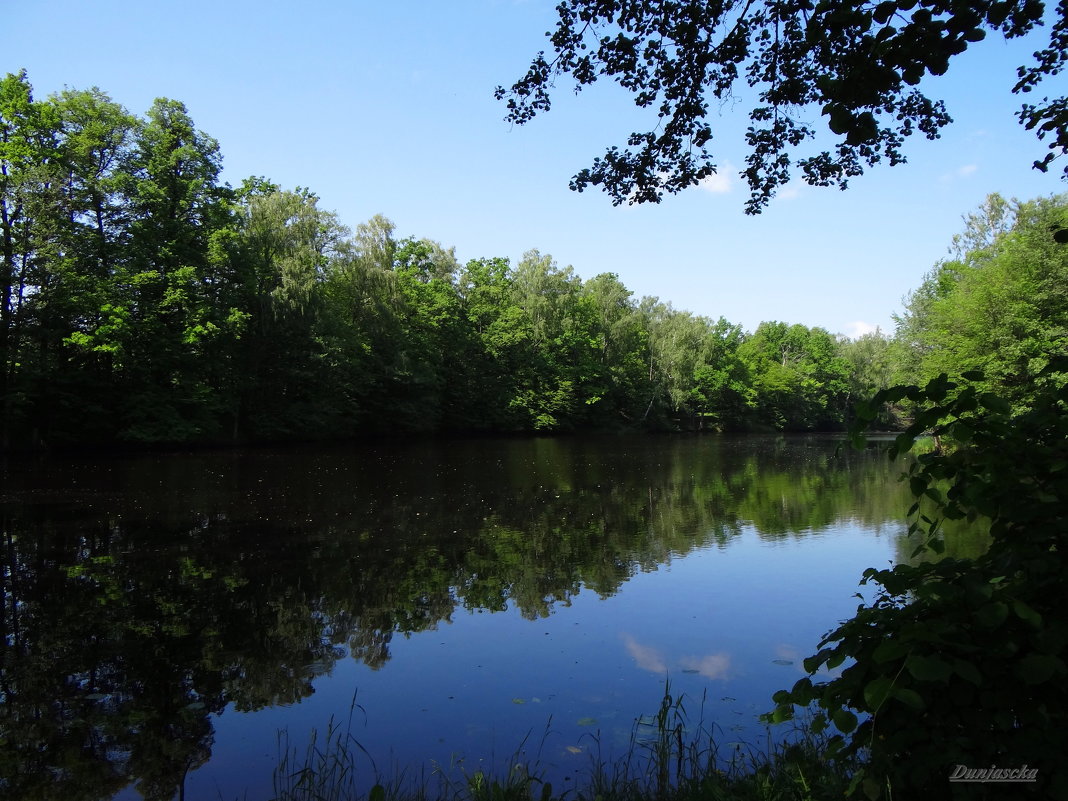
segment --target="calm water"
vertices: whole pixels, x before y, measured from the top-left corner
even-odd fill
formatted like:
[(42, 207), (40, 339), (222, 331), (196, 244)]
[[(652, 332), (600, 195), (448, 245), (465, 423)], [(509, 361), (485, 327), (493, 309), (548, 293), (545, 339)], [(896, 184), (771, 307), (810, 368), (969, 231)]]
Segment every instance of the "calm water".
[(45, 799), (173, 798), (184, 778), (186, 798), (268, 798), (281, 729), (300, 745), (312, 729), (352, 715), (352, 733), (366, 750), (361, 765), (413, 776), (512, 755), (524, 740), (557, 783), (580, 779), (598, 747), (603, 756), (625, 748), (637, 717), (656, 712), (667, 676), (696, 719), (699, 707), (724, 744), (760, 744), (766, 736), (756, 717), (771, 708), (770, 693), (792, 685), (822, 634), (855, 611), (860, 572), (902, 557), (900, 513), (910, 504), (895, 467), (874, 452), (834, 454), (839, 441), (828, 437), (708, 437), (447, 441), (337, 448), (8, 461), (0, 494), (3, 535), (0, 713), (0, 788), (6, 797)]

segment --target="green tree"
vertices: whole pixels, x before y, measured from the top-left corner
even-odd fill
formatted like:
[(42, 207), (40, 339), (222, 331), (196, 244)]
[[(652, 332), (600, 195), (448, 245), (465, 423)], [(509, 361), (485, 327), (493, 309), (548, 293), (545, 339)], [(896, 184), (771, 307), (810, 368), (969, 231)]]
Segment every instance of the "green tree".
[(52, 438), (91, 437), (97, 431), (113, 432), (112, 358), (107, 345), (95, 348), (91, 338), (103, 324), (113, 288), (113, 276), (128, 257), (129, 203), (125, 193), (136, 119), (98, 90), (67, 90), (44, 101), (34, 101), (24, 72), (4, 79), (4, 152), (2, 168), (4, 278), (3, 337), (5, 356), (5, 425), (18, 420), (32, 422), (32, 433), (23, 440), (35, 444)]
[[(860, 401), (867, 401), (878, 391), (887, 388), (895, 383), (898, 366), (898, 355), (893, 338), (876, 329), (876, 331), (864, 334), (854, 339), (846, 339), (839, 341), (840, 354), (848, 365), (847, 394), (845, 400), (848, 408)], [(888, 417), (884, 422), (893, 423)]]
[(524, 428), (547, 430), (571, 427), (580, 403), (587, 399), (578, 396), (581, 366), (589, 361), (589, 351), (595, 346), (579, 322), (579, 296), (581, 284), (572, 267), (560, 268), (550, 256), (534, 250), (526, 252), (511, 275), (510, 289), (511, 311), (509, 324), (515, 326), (517, 335), (509, 344), (511, 360), (515, 367), (513, 388), (509, 406)]
[(479, 377), (472, 373), (466, 357), (472, 353), (475, 338), (465, 322), (457, 283), (460, 268), (453, 252), (430, 240), (409, 238), (397, 244), (394, 262), (398, 293), (403, 304), (403, 314), (394, 398), (404, 408), (394, 407), (405, 428), (416, 430), (464, 427), (473, 420), (464, 407), (471, 401)]
[(472, 259), (463, 268), (458, 277), (457, 288), (466, 327), (470, 334), (464, 369), (471, 386), (470, 401), (466, 408), (471, 427), (478, 429), (514, 430), (520, 426), (510, 405), (513, 387), (512, 377), (522, 361), (522, 336), (516, 326), (520, 311), (512, 296), (512, 271), (507, 258)]
[(642, 399), (645, 369), (643, 353), (648, 334), (632, 294), (614, 273), (601, 273), (583, 283), (579, 299), (590, 347), (584, 350), (586, 361), (582, 367), (583, 397), (587, 407), (602, 427), (633, 423), (645, 411)]
[(388, 430), (392, 420), (391, 394), (396, 386), (394, 369), (402, 343), (402, 298), (393, 264), (393, 256), (396, 246), (392, 236), (393, 224), (380, 215), (368, 223), (358, 225), (353, 236), (338, 243), (337, 252), (328, 265), (323, 284), (323, 307), (317, 330), (323, 349), (324, 365), (328, 368), (337, 405), (347, 410), (352, 424), (365, 431)]
[(1068, 252), (1055, 239), (1054, 232), (1068, 226), (1068, 195), (1025, 202), (1007, 201), (992, 195), (978, 214), (967, 217), (965, 232), (954, 240), (957, 259), (940, 263), (926, 277), (921, 287), (909, 296), (905, 312), (898, 319), (898, 339), (902, 341), (914, 380), (925, 382), (942, 373), (955, 377), (978, 369), (986, 374), (984, 388), (1003, 394), (1021, 407), (1026, 406), (1034, 389), (1033, 378), (1051, 358), (1068, 350)]
[(16, 75), (8, 74), (0, 84), (0, 249), (0, 360), (0, 402), (3, 412), (2, 444), (7, 446), (12, 424), (26, 413), (25, 387), (19, 386), (17, 369), (26, 355), (23, 350), (29, 325), (26, 305), (40, 276), (56, 226), (55, 204), (48, 201), (54, 196), (56, 175), (49, 167), (55, 153), (54, 129), (47, 121), (41, 104), (35, 102), (25, 70)]
[(848, 388), (849, 366), (840, 354), (838, 344), (825, 329), (771, 322), (760, 324), (755, 332), (738, 349), (748, 368), (755, 397), (754, 403), (758, 422), (779, 429), (785, 428), (806, 430), (839, 426), (843, 419)]
[(740, 348), (745, 339), (744, 333), (739, 325), (730, 323), (721, 317), (708, 329), (703, 362), (695, 370), (695, 386), (692, 392), (694, 407), (702, 414), (707, 425), (720, 430), (742, 428), (746, 424), (753, 401), (750, 375), (739, 353)]
[(108, 347), (92, 347), (92, 338), (106, 322), (108, 306), (115, 296), (114, 276), (122, 271), (129, 256), (130, 216), (127, 169), (139, 121), (98, 89), (85, 91), (67, 90), (46, 100), (44, 105), (55, 134), (55, 152), (50, 170), (56, 175), (56, 191), (48, 198), (55, 221), (54, 242), (33, 282), (35, 290), (27, 309), (33, 328), (31, 351), (23, 365), (24, 378), (33, 385), (34, 414), (43, 438), (90, 439), (114, 434), (113, 411), (118, 402), (111, 387), (115, 362)]
[[(573, 190), (600, 185), (615, 202), (658, 202), (664, 192), (677, 192), (696, 184), (716, 171), (709, 147), (718, 110), (748, 89), (754, 90), (745, 141), (749, 152), (742, 175), (751, 189), (745, 211), (757, 214), (796, 169), (810, 185), (846, 187), (849, 180), (883, 160), (893, 165), (905, 161), (903, 141), (917, 131), (932, 139), (951, 121), (943, 103), (918, 88), (925, 77), (946, 74), (953, 59), (992, 32), (1006, 39), (1021, 38), (1043, 24), (1049, 25), (1048, 46), (1036, 50), (1033, 63), (1019, 67), (1014, 93), (1031, 93), (1062, 69), (1068, 56), (1068, 17), (1062, 0), (1052, 9), (1040, 0), (985, 0), (963, 4), (951, 0), (860, 2), (856, 0), (751, 2), (709, 2), (705, 0), (564, 0), (557, 5), (559, 21), (549, 36), (552, 55), (537, 54), (526, 74), (508, 89), (498, 87), (496, 97), (507, 100), (509, 122), (523, 124), (551, 107), (551, 90), (560, 75), (571, 75), (578, 90), (605, 78), (632, 92), (635, 104), (656, 114), (650, 131), (631, 133), (624, 149), (614, 146), (571, 180)], [(1022, 124), (1049, 142), (1050, 151), (1034, 165), (1045, 171), (1068, 144), (1068, 99), (1064, 95), (1023, 105), (1018, 115)], [(820, 114), (837, 143), (826, 148), (822, 126), (810, 122)]]
[(209, 289), (216, 281), (208, 249), (212, 232), (225, 224), (227, 188), (217, 184), (221, 162), (217, 141), (196, 130), (183, 104), (159, 98), (134, 133), (134, 142), (122, 176), (129, 217), (128, 241), (124, 262), (113, 271), (107, 296), (94, 329), (79, 333), (73, 344), (112, 355), (121, 399), (120, 436), (137, 441), (173, 441), (215, 434), (214, 412), (219, 400), (217, 390), (205, 379), (201, 357), (209, 342), (224, 330), (226, 319), (212, 303)]
[(717, 322), (676, 309), (653, 298), (643, 298), (639, 308), (648, 333), (646, 347), (647, 372), (646, 389), (648, 399), (642, 418), (676, 425), (671, 420), (685, 421), (688, 427), (699, 427), (698, 418), (715, 427), (733, 423), (746, 403), (745, 370), (737, 356), (742, 331), (722, 318)]
[(245, 183), (244, 200), (236, 213), (235, 234), (226, 241), (226, 276), (233, 282), (228, 319), (240, 328), (239, 356), (232, 366), (237, 375), (232, 383), (236, 405), (233, 411), (233, 436), (274, 436), (301, 431), (309, 433), (323, 428), (331, 408), (325, 397), (317, 406), (317, 392), (325, 381), (320, 368), (321, 348), (316, 338), (316, 326), (321, 310), (323, 280), (344, 236), (348, 233), (333, 213), (320, 210), (317, 197), (307, 190), (283, 191), (270, 184)]
[[(775, 719), (791, 717), (793, 705), (817, 705), (814, 727), (819, 731), (831, 723), (842, 733), (831, 738), (832, 753), (842, 756), (865, 755), (865, 764), (855, 777), (868, 797), (926, 797), (934, 786), (941, 786), (955, 766), (1036, 769), (1036, 792), (1043, 797), (1068, 799), (1068, 785), (1062, 767), (1066, 746), (1068, 631), (1061, 599), (1066, 591), (1063, 541), (1066, 520), (1068, 417), (1068, 387), (1043, 379), (1068, 368), (1061, 356), (1035, 375), (1037, 389), (1027, 410), (1013, 413), (1007, 401), (974, 385), (982, 374), (968, 373), (961, 385), (940, 375), (923, 387), (901, 386), (877, 393), (873, 403), (861, 406), (858, 430), (875, 417), (881, 404), (908, 398), (918, 406), (917, 417), (890, 449), (891, 458), (912, 449), (918, 437), (929, 430), (948, 447), (915, 456), (905, 475), (914, 498), (909, 533), (920, 540), (914, 556), (927, 550), (942, 553), (944, 521), (989, 521), (990, 547), (977, 558), (951, 558), (865, 571), (864, 580), (878, 587), (874, 600), (825, 637), (818, 653), (803, 663), (810, 675), (776, 696)], [(994, 797), (975, 787), (949, 784), (946, 791), (959, 798)], [(822, 668), (834, 669), (850, 660), (837, 676), (815, 675)]]

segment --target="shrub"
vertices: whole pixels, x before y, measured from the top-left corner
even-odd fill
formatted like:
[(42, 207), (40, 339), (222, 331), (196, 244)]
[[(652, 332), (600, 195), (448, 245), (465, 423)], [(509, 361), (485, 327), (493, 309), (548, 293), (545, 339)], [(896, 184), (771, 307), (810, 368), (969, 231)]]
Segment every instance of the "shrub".
[[(942, 375), (921, 388), (914, 386), (886, 389), (860, 408), (854, 439), (884, 404), (907, 398), (917, 404), (917, 417), (889, 449), (891, 459), (910, 451), (920, 435), (930, 430), (939, 447), (914, 457), (904, 477), (917, 501), (909, 511), (910, 534), (921, 539), (916, 552), (941, 550), (940, 526), (945, 519), (990, 519), (990, 550), (976, 559), (946, 559), (865, 572), (863, 582), (878, 585), (877, 598), (825, 637), (818, 653), (804, 662), (809, 675), (773, 697), (778, 706), (768, 719), (789, 719), (795, 706), (816, 705), (816, 730), (833, 725), (841, 732), (831, 740), (837, 758), (864, 757), (865, 767), (855, 774), (853, 786), (870, 798), (955, 797), (1007, 797), (1014, 793), (1068, 800), (1068, 779), (1062, 769), (1068, 749), (1068, 624), (1065, 537), (1068, 513), (1068, 391), (1062, 383), (1067, 360), (1057, 360), (1036, 375), (1032, 408), (1014, 415), (1005, 400), (975, 388), (982, 375), (970, 374), (958, 385)], [(1034, 784), (955, 784), (948, 780), (959, 764), (971, 768), (1037, 769)], [(814, 681), (817, 669), (847, 666), (827, 680)]]

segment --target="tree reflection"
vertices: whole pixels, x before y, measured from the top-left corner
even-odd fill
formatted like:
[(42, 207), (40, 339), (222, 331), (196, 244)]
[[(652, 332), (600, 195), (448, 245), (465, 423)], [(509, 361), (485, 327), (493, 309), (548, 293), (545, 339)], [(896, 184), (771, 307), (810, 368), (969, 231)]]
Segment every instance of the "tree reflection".
[[(227, 455), (203, 455), (183, 470), (161, 461), (154, 484), (144, 463), (96, 488), (85, 498), (61, 493), (37, 504), (32, 486), (17, 487), (4, 505), (0, 629), (0, 796), (30, 800), (107, 798), (132, 782), (146, 799), (172, 799), (187, 773), (209, 760), (213, 741), (211, 717), (230, 705), (241, 712), (301, 701), (346, 653), (376, 670), (389, 663), (392, 637), (434, 629), (460, 608), (499, 611), (511, 608), (530, 620), (544, 617), (585, 589), (607, 598), (633, 575), (698, 548), (724, 548), (750, 528), (763, 537), (802, 536), (846, 520), (883, 527), (909, 505), (889, 466), (869, 453), (835, 458), (832, 445), (805, 440), (705, 440), (665, 439), (639, 448), (620, 440), (608, 456), (597, 446), (547, 440), (503, 445), (496, 461), (469, 446), (413, 459), (378, 456), (357, 464), (350, 455), (289, 454), (286, 472), (269, 456), (226, 464)], [(711, 656), (692, 669), (725, 671)]]

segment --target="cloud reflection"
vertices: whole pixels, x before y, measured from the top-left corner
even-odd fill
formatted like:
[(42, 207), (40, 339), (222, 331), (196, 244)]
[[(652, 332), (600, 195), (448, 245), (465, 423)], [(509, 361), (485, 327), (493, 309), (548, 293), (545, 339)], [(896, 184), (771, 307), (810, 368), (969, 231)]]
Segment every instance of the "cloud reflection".
[(775, 648), (776, 657), (783, 660), (788, 660), (797, 661), (801, 658), (798, 649), (791, 645), (783, 643), (779, 643)]
[(638, 668), (655, 673), (666, 673), (668, 668), (666, 663), (660, 653), (652, 647), (641, 645), (631, 635), (624, 633), (622, 636), (627, 653), (634, 659)]
[[(682, 657), (678, 664), (684, 672), (695, 672), (711, 680), (727, 680), (731, 672), (731, 658), (729, 654), (721, 652), (697, 657)], [(639, 643), (631, 634), (623, 633), (621, 637), (627, 652), (639, 669), (658, 674), (666, 674), (669, 670), (668, 661), (658, 649)]]
[(701, 675), (711, 680), (726, 680), (729, 676), (731, 665), (730, 655), (725, 653), (714, 653), (699, 657), (687, 657), (682, 659), (681, 663), (684, 669), (695, 670)]

